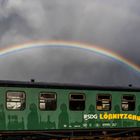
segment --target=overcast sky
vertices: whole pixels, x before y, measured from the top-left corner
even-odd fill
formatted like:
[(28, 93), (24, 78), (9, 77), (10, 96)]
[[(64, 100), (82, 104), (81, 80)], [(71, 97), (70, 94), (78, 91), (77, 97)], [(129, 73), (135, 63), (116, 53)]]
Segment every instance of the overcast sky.
[[(96, 45), (111, 50), (138, 65), (140, 65), (140, 59), (139, 55), (140, 51), (140, 0), (122, 0), (77, 0), (0, 0), (0, 47), (2, 48), (31, 41), (42, 40), (57, 40), (72, 41), (91, 44), (92, 45)], [(140, 85), (140, 73), (133, 70), (127, 66), (105, 56), (100, 55), (93, 52), (89, 52), (84, 50), (64, 47), (65, 48), (45, 48), (25, 50), (20, 52), (0, 57), (0, 80), (21, 80), (28, 81), (32, 78), (36, 79), (36, 81), (68, 83), (100, 85), (112, 85), (127, 86), (128, 84), (132, 84), (138, 86)]]

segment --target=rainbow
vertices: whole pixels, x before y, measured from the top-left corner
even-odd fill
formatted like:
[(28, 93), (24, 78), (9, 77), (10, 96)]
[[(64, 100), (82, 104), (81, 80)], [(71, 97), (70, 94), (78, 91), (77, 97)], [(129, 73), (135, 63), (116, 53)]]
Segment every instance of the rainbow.
[(140, 66), (139, 66), (127, 59), (115, 53), (110, 50), (95, 46), (95, 45), (84, 44), (76, 42), (57, 41), (33, 41), (35, 42), (30, 42), (18, 45), (2, 48), (0, 50), (0, 56), (2, 56), (13, 53), (28, 49), (31, 49), (43, 47), (64, 47), (77, 48), (90, 51), (94, 52), (98, 54), (103, 55), (118, 61), (126, 65), (130, 68), (140, 73)]

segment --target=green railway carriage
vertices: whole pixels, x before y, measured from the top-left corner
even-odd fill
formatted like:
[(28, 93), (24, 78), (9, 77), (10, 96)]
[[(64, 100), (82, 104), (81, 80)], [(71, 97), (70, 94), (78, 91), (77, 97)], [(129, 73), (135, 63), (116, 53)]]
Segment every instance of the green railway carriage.
[(41, 133), (39, 132), (48, 133), (58, 132), (60, 133), (72, 133), (97, 132), (101, 132), (106, 131), (106, 132), (131, 129), (139, 130), (140, 124), (140, 90), (132, 87), (125, 88), (117, 87), (104, 87), (76, 85), (52, 84), (32, 82), (1, 81), (0, 82), (0, 134), (21, 133)]

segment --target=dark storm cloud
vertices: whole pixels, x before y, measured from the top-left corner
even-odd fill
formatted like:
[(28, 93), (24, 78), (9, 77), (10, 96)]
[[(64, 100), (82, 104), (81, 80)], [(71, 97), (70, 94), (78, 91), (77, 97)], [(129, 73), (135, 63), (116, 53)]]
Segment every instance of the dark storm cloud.
[[(25, 1), (19, 0), (20, 1), (14, 0), (9, 0), (3, 7), (3, 17), (6, 18), (2, 20), (10, 20), (11, 16), (15, 15), (13, 23), (10, 28), (8, 33), (3, 36), (3, 42), (10, 39), (14, 33), (15, 37), (13, 36), (11, 40), (17, 41), (19, 40), (18, 36), (23, 37), (23, 41), (33, 39), (51, 39), (72, 40), (76, 40), (84, 42), (100, 44), (104, 46), (114, 47), (115, 49), (117, 43), (121, 42), (121, 44), (130, 40), (131, 38), (125, 41), (120, 37), (123, 32), (123, 37), (133, 33), (133, 38), (140, 33), (134, 30), (138, 29), (140, 21), (139, 19), (139, 15), (133, 10), (137, 5), (136, 1), (125, 0), (124, 2), (120, 1), (113, 1), (107, 0), (109, 1), (104, 2), (100, 0), (87, 0), (86, 2), (83, 0), (70, 0), (72, 1), (60, 0), (61, 1), (53, 0), (49, 1), (49, 0), (43, 1), (45, 0), (23, 0)], [(30, 29), (31, 33), (28, 32), (29, 28)], [(27, 31), (26, 33), (23, 32), (23, 30)]]
[[(104, 1), (100, 0), (69, 0), (44, 0), (8, 0), (6, 1), (1, 1), (0, 12), (0, 46), (2, 47), (34, 40), (61, 40), (83, 42), (90, 44), (95, 44), (112, 50), (129, 59), (138, 63), (140, 47), (139, 48), (140, 40), (139, 38), (140, 34), (140, 10), (138, 5), (140, 4), (139, 0), (108, 0)], [(136, 73), (131, 76), (130, 71), (114, 61), (106, 59), (107, 61), (99, 57), (94, 53), (90, 54), (86, 52), (71, 50), (71, 54), (66, 54), (67, 50), (54, 50), (50, 53), (47, 49), (42, 50), (38, 50), (36, 54), (32, 53), (31, 51), (23, 53), (15, 59), (12, 55), (13, 59), (3, 58), (5, 63), (4, 64), (1, 57), (1, 63), (3, 66), (0, 71), (1, 71), (2, 79), (29, 79), (33, 77), (45, 81), (53, 81), (60, 82), (60, 78), (62, 82), (86, 83), (105, 84), (124, 84), (132, 82), (139, 83)], [(26, 59), (30, 57), (30, 61)], [(121, 75), (119, 79), (117, 75)]]

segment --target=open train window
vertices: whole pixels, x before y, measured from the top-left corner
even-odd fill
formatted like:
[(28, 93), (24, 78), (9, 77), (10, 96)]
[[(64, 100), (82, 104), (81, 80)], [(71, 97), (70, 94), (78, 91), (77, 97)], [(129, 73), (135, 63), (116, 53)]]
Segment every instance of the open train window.
[(52, 92), (42, 92), (44, 93), (40, 93), (39, 102), (39, 108), (42, 110), (49, 110), (47, 111), (52, 110), (56, 110), (56, 93)]
[(7, 109), (12, 110), (24, 110), (25, 108), (25, 93), (20, 91), (8, 91), (6, 95), (6, 105)]
[(82, 93), (70, 93), (69, 100), (69, 109), (73, 111), (81, 111), (85, 109), (85, 95)]
[(97, 94), (96, 103), (96, 109), (100, 111), (107, 111), (111, 110), (111, 95), (105, 94), (99, 94), (98, 96)]
[(123, 95), (122, 98), (122, 104), (121, 104), (123, 112), (124, 111), (131, 111), (135, 110), (135, 96), (133, 95)]

